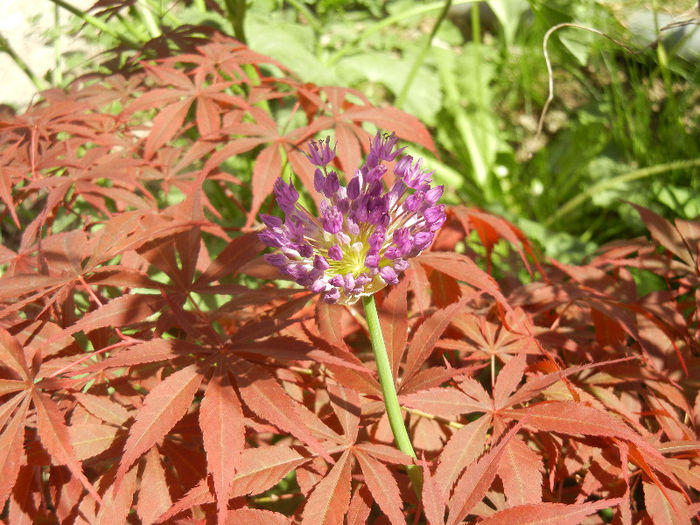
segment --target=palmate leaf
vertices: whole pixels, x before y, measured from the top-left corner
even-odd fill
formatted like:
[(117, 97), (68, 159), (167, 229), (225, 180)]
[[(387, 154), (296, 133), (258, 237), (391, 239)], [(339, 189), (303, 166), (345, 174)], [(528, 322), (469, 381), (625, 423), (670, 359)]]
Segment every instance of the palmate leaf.
[(372, 497), (366, 485), (360, 485), (355, 490), (351, 499), (347, 514), (346, 515), (346, 525), (364, 525), (366, 524), (370, 514), (372, 505)]
[(455, 206), (451, 210), (461, 223), (467, 235), (473, 227), (477, 232), (482, 244), (487, 252), (487, 263), (491, 268), (491, 257), (494, 246), (500, 239), (504, 239), (514, 246), (529, 273), (533, 274), (527, 256), (528, 254), (542, 275), (546, 274), (541, 268), (528, 239), (519, 228), (500, 217), (474, 209), (467, 208), (463, 206)]
[(24, 380), (29, 379), (30, 374), (22, 347), (12, 335), (4, 329), (0, 327), (0, 364), (4, 367), (11, 369), (20, 378)]
[(467, 300), (462, 300), (436, 312), (423, 322), (418, 329), (410, 342), (406, 355), (406, 359), (403, 372), (403, 381), (406, 381), (416, 374), (419, 368), (432, 353), (437, 341), (452, 320), (456, 312), (462, 309)]
[[(238, 471), (234, 477), (231, 495), (232, 498), (243, 496), (260, 494), (274, 486), (291, 471), (310, 460), (286, 445), (281, 445), (253, 448), (247, 448), (242, 452)], [(216, 498), (213, 487), (206, 477), (187, 492), (184, 496), (158, 517), (156, 523), (164, 522), (194, 506), (215, 502)]]
[(491, 423), (491, 418), (487, 415), (469, 423), (453, 433), (445, 445), (438, 459), (438, 465), (433, 478), (442, 499), (446, 500), (455, 482), (464, 468), (480, 456), (483, 451), (487, 437), (487, 432)]
[(107, 525), (118, 525), (126, 522), (129, 514), (132, 509), (132, 501), (138, 485), (138, 466), (133, 466), (120, 480), (120, 484), (113, 483), (104, 491), (103, 502), (94, 521), (97, 523), (103, 523)]
[(499, 461), (505, 451), (505, 447), (523, 425), (521, 421), (505, 434), (497, 444), (490, 449), (488, 453), (483, 456), (477, 461), (467, 468), (457, 484), (449, 504), (449, 510), (447, 525), (454, 525), (464, 519), (477, 503), (481, 501), (496, 476)]
[(523, 416), (527, 422), (526, 426), (531, 426), (538, 430), (548, 432), (555, 432), (575, 436), (598, 436), (625, 440), (631, 445), (630, 452), (630, 460), (639, 466), (660, 486), (655, 472), (661, 473), (668, 478), (675, 487), (681, 487), (675, 476), (671, 472), (663, 456), (640, 435), (624, 424), (622, 420), (613, 417), (602, 411), (579, 402), (565, 401), (551, 401), (532, 405), (522, 409), (506, 409), (501, 412), (505, 415), (518, 419)]
[(128, 437), (124, 447), (124, 451), (116, 477), (115, 486), (118, 486), (122, 478), (135, 461), (170, 431), (185, 413), (190, 406), (202, 379), (195, 365), (191, 365), (175, 372), (150, 391), (144, 400), (143, 408), (137, 413), (134, 424), (130, 428)]
[(527, 416), (527, 425), (543, 431), (556, 432), (577, 436), (589, 435), (594, 436), (614, 437), (627, 440), (641, 445), (645, 443), (640, 436), (629, 428), (621, 421), (595, 408), (573, 401), (549, 401), (536, 404), (520, 409), (507, 409), (502, 412), (508, 416), (518, 418)]
[(141, 477), (136, 511), (143, 523), (152, 523), (171, 506), (171, 498), (168, 488), (164, 467), (157, 447), (153, 447), (145, 454), (145, 464)]
[(523, 525), (548, 525), (556, 523), (558, 525), (579, 525), (584, 518), (602, 509), (616, 506), (622, 499), (616, 498), (579, 504), (543, 503), (520, 505), (502, 510), (480, 522), (486, 525), (509, 525), (516, 522)]
[(202, 431), (204, 448), (207, 454), (207, 467), (213, 478), (214, 487), (217, 497), (217, 512), (220, 523), (225, 516), (227, 503), (233, 482), (233, 475), (236, 471), (244, 445), (245, 431), (241, 404), (229, 380), (227, 371), (220, 365), (215, 370), (207, 385), (200, 407), (199, 419), (200, 427)]
[(69, 434), (60, 409), (50, 397), (35, 388), (32, 392), (32, 399), (36, 410), (38, 434), (43, 446), (58, 463), (66, 465), (74, 476), (80, 481), (96, 501), (101, 502), (100, 496), (82, 471), (82, 467), (76, 456), (75, 452), (71, 443)]
[[(693, 271), (697, 268), (695, 261), (698, 255), (692, 248), (697, 248), (690, 245), (679, 230), (673, 225), (661, 216), (646, 208), (633, 203), (629, 203), (637, 210), (653, 238), (662, 246), (681, 260)], [(691, 231), (689, 228), (685, 227), (685, 231)]]
[(407, 296), (409, 279), (402, 279), (397, 286), (392, 287), (378, 311), (379, 315), (379, 323), (382, 329), (382, 334), (384, 337), (384, 342), (391, 367), (391, 377), (398, 377), (399, 373), (399, 369), (408, 338), (408, 303)]
[(651, 518), (654, 525), (690, 525), (692, 514), (684, 497), (680, 492), (666, 488), (662, 491), (656, 483), (643, 482), (643, 490), (646, 510)]
[(371, 456), (355, 448), (354, 455), (358, 462), (364, 476), (364, 480), (378, 505), (382, 511), (389, 519), (392, 525), (402, 525), (406, 522), (402, 510), (403, 506), (398, 487), (394, 478), (387, 467), (382, 463)]
[(253, 169), (253, 200), (251, 204), (251, 209), (245, 226), (249, 226), (256, 220), (257, 214), (264, 200), (272, 191), (275, 180), (280, 177), (282, 170), (282, 158), (279, 147), (277, 142), (263, 149), (258, 156)]
[(242, 452), (239, 467), (233, 479), (232, 496), (254, 495), (262, 493), (275, 485), (291, 471), (310, 460), (286, 445), (277, 445), (254, 448), (247, 448)]
[(0, 468), (3, 473), (2, 479), (0, 481), (0, 506), (4, 506), (11, 492), (17, 478), (22, 461), (24, 437), (25, 432), (24, 425), (30, 400), (30, 396), (26, 396), (0, 435)]
[(420, 463), (423, 475), (423, 485), (421, 495), (426, 519), (429, 525), (444, 525), (444, 517), (446, 506), (446, 499), (432, 474), (429, 465), (422, 457)]
[(358, 436), (361, 411), (361, 403), (359, 394), (352, 389), (343, 387), (339, 385), (327, 384), (331, 407), (340, 423), (348, 443), (355, 443)]
[(242, 508), (228, 511), (226, 515), (226, 519), (225, 523), (237, 523), (255, 525), (290, 525), (290, 520), (285, 515), (275, 512), (260, 509)]
[(78, 425), (74, 424), (68, 427), (71, 442), (78, 460), (82, 461), (95, 456), (103, 452), (113, 445), (118, 432), (118, 428), (106, 425), (102, 423), (82, 423)]
[(330, 459), (329, 455), (322, 445), (311, 434), (301, 421), (295, 410), (295, 405), (276, 380), (269, 375), (263, 368), (239, 359), (229, 363), (230, 369), (237, 384), (242, 399), (249, 408), (265, 420), (268, 421), (282, 430), (290, 433), (309, 445), (311, 449), (325, 458)]
[(341, 525), (350, 502), (350, 486), (352, 462), (352, 454), (347, 449), (340, 457), (327, 475), (320, 481), (311, 494), (304, 508), (302, 525)]
[(510, 304), (503, 295), (497, 282), (489, 275), (478, 267), (476, 263), (469, 258), (461, 254), (442, 252), (427, 252), (422, 254), (418, 257), (417, 261), (426, 266), (433, 268), (469, 285), (477, 289), (478, 291), (487, 293), (495, 299), (509, 311), (511, 310)]
[(542, 473), (544, 469), (542, 458), (522, 441), (518, 439), (513, 439), (506, 446), (498, 468), (498, 475), (501, 480), (508, 503), (511, 506), (542, 503)]

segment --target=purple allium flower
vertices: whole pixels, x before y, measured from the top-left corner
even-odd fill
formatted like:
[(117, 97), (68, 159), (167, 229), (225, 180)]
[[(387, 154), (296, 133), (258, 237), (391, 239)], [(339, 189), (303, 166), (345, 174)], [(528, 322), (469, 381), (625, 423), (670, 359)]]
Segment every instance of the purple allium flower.
[(280, 179), (274, 184), (274, 192), (279, 206), (285, 214), (285, 220), (266, 215), (260, 215), (265, 227), (258, 235), (263, 243), (275, 249), (274, 253), (265, 255), (265, 260), (299, 284), (321, 294), (326, 302), (348, 305), (387, 286), (398, 283), (400, 274), (409, 267), (407, 259), (417, 256), (431, 244), (437, 231), (446, 220), (444, 206), (436, 204), (443, 191), (443, 186), (431, 187), (432, 172), (423, 171), (420, 159), (414, 164), (410, 155), (399, 159), (393, 171), (396, 179), (388, 191), (383, 188), (382, 178), (389, 168), (383, 163), (395, 160), (403, 149), (395, 149), (399, 139), (393, 134), (378, 134), (370, 141), (370, 151), (365, 163), (349, 181), (347, 187), (340, 182), (336, 173), (325, 168), (335, 158), (335, 147), (331, 151), (329, 139), (311, 142), (308, 158), (315, 165), (314, 188), (322, 196), (319, 217), (312, 215), (298, 203), (298, 194), (292, 183), (286, 183)]

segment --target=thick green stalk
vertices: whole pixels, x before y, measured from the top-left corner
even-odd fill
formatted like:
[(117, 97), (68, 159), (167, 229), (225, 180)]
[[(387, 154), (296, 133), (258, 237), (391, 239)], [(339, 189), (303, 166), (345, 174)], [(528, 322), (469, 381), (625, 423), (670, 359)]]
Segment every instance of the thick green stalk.
[(225, 4), (229, 21), (230, 21), (233, 27), (235, 38), (245, 45), (247, 42), (244, 29), (244, 21), (246, 10), (246, 0), (225, 0)]
[[(388, 356), (384, 342), (375, 302), (374, 295), (362, 298), (371, 341), (374, 354), (384, 401), (391, 428), (397, 445), (400, 451), (413, 458), (417, 457), (413, 448), (407, 431), (404, 422), (395, 388)], [(422, 474), (418, 465), (408, 465), (407, 472), (420, 499), (422, 487)]]

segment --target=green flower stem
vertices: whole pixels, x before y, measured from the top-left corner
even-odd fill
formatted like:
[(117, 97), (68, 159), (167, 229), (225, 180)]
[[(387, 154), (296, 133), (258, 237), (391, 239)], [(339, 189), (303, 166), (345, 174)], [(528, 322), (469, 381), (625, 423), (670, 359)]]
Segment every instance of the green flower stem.
[[(400, 451), (413, 458), (417, 458), (405, 426), (393, 380), (391, 369), (380, 325), (374, 295), (362, 298), (371, 341), (374, 354), (384, 401), (391, 428), (397, 445)], [(422, 487), (422, 474), (418, 465), (408, 465), (407, 472), (420, 499)]]

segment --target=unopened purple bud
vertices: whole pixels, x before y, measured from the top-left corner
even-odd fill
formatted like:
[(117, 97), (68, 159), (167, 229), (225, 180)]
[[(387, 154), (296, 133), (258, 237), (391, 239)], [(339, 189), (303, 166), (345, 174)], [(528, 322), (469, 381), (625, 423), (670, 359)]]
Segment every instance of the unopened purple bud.
[(354, 236), (359, 235), (360, 231), (360, 228), (358, 224), (353, 219), (347, 218), (346, 221), (347, 230), (349, 234)]
[(342, 261), (343, 257), (343, 254), (341, 249), (339, 245), (335, 244), (328, 249), (328, 255), (332, 260), (337, 261)]
[(354, 213), (354, 219), (359, 223), (367, 221), (368, 211), (369, 195), (363, 193), (359, 198), (355, 200), (352, 208)]
[(320, 278), (316, 280), (315, 280), (311, 286), (311, 290), (315, 293), (320, 293), (325, 291), (327, 287), (327, 284), (325, 280), (321, 278)]
[[(382, 176), (386, 173), (387, 169), (386, 166), (380, 164), (374, 167), (367, 172), (365, 176), (365, 180), (370, 184), (370, 192), (374, 195), (381, 193), (382, 189), (381, 182)], [(379, 183), (379, 193), (377, 193), (375, 183)]]
[(365, 273), (361, 273), (355, 280), (355, 289), (362, 288), (371, 282), (373, 280)]
[(302, 265), (296, 264), (289, 264), (286, 268), (286, 272), (293, 278), (298, 282), (303, 280), (306, 276), (308, 272)]
[(340, 297), (340, 292), (338, 288), (332, 288), (332, 289), (326, 292), (323, 296), (323, 298), (324, 302), (332, 304), (337, 302)]
[(326, 177), (325, 183), (324, 187), (323, 192), (326, 197), (330, 198), (338, 192), (340, 185), (337, 173), (333, 171)]
[(322, 256), (317, 254), (316, 256), (315, 254), (313, 266), (318, 270), (324, 271), (328, 269), (330, 267), (329, 264), (326, 259)]
[(305, 233), (304, 226), (300, 221), (293, 219), (289, 221), (289, 217), (287, 223), (288, 236), (290, 240), (295, 242), (298, 244), (303, 244), (304, 240)]
[(349, 235), (342, 231), (339, 231), (335, 236), (336, 239), (339, 244), (344, 246), (350, 244), (352, 239), (351, 239)]
[(425, 193), (425, 197), (426, 201), (433, 205), (439, 200), (442, 195), (444, 190), (444, 186), (440, 185), (442, 186), (437, 186), (432, 188)]
[(367, 222), (377, 226), (385, 227), (389, 225), (391, 219), (388, 213), (382, 209), (379, 208), (372, 211), (369, 215)]
[(327, 137), (325, 141), (310, 141), (309, 146), (309, 154), (306, 155), (310, 160), (312, 164), (322, 167), (330, 163), (334, 159), (335, 155), (336, 145), (331, 151), (330, 146), (330, 137)]
[(423, 214), (430, 231), (435, 231), (441, 227), (446, 220), (446, 215), (444, 211), (444, 205), (439, 205), (426, 209)]
[(299, 284), (303, 286), (309, 287), (317, 280), (321, 277), (322, 273), (314, 269), (310, 269), (312, 270), (307, 270), (305, 274), (301, 278), (296, 281)]
[(446, 215), (443, 213), (441, 217), (438, 220), (431, 224), (429, 228), (431, 232), (434, 232), (438, 230), (443, 226), (446, 221)]
[(272, 253), (268, 254), (264, 254), (263, 257), (266, 262), (278, 268), (282, 268), (287, 264), (288, 260), (284, 254), (280, 253)]
[(322, 171), (317, 168), (314, 173), (314, 189), (319, 193), (323, 192), (323, 189), (325, 185), (325, 177)]
[(294, 247), (299, 253), (302, 257), (307, 258), (311, 257), (313, 254), (313, 248), (310, 244), (306, 243), (300, 243), (294, 246)]
[(343, 216), (337, 208), (338, 207), (331, 206), (325, 210), (322, 214), (323, 215), (322, 224), (325, 231), (332, 234), (337, 234), (342, 229), (343, 221)]
[(384, 257), (390, 260), (398, 259), (401, 255), (400, 250), (395, 246), (391, 246), (386, 249), (384, 253)]
[(344, 278), (341, 274), (337, 274), (330, 279), (329, 278), (329, 283), (334, 286), (338, 287), (342, 287), (346, 284)]
[(417, 192), (408, 196), (406, 199), (404, 204), (407, 210), (411, 212), (416, 212), (420, 207), (424, 200), (425, 196), (424, 192)]
[(407, 174), (412, 168), (413, 157), (410, 155), (406, 155), (399, 160), (396, 164), (394, 168), (394, 174), (401, 178), (405, 178)]
[(426, 209), (423, 213), (425, 219), (428, 224), (431, 224), (436, 221), (444, 214), (443, 210), (441, 206), (435, 206)]
[(383, 189), (382, 186), (381, 180), (373, 180), (370, 184), (368, 189), (367, 192), (371, 197), (375, 198), (381, 195)]
[[(395, 169), (395, 173), (399, 174), (403, 179), (404, 183), (410, 188), (418, 190), (428, 190), (433, 172), (425, 172), (421, 170), (422, 166), (422, 159), (419, 159), (414, 166), (410, 166), (402, 165), (400, 170)], [(400, 163), (405, 159), (401, 159)]]
[(400, 228), (395, 231), (392, 238), (393, 242), (398, 248), (402, 256), (411, 252), (412, 248), (412, 242), (410, 233), (407, 228)]
[(351, 273), (347, 273), (344, 278), (344, 282), (345, 292), (347, 293), (351, 293), (355, 286), (355, 281), (354, 277)]
[(347, 194), (349, 199), (354, 200), (359, 196), (360, 192), (360, 177), (356, 175), (356, 176), (351, 179), (347, 187)]
[(433, 234), (430, 232), (418, 232), (414, 237), (414, 245), (416, 250), (421, 251), (429, 246), (433, 239)]
[(278, 228), (282, 226), (283, 222), (279, 217), (274, 216), (265, 214), (261, 214), (260, 217), (261, 221), (269, 228)]
[(350, 203), (348, 199), (344, 198), (337, 200), (337, 204), (336, 204), (339, 211), (343, 214), (347, 214), (350, 209)]
[(273, 248), (280, 248), (286, 244), (286, 239), (280, 233), (276, 233), (268, 229), (266, 229), (261, 231), (257, 234), (260, 241), (266, 245)]
[(408, 269), (409, 265), (408, 261), (404, 259), (396, 259), (393, 264), (393, 268), (398, 272), (402, 272)]
[(382, 228), (378, 228), (369, 236), (368, 242), (371, 248), (371, 251), (378, 251), (381, 247), (385, 241), (386, 235), (386, 231)]
[(393, 184), (387, 195), (388, 202), (390, 208), (394, 203), (398, 201), (405, 191), (405, 184), (400, 180), (396, 180)]
[(379, 272), (380, 277), (388, 284), (394, 285), (398, 283), (398, 276), (392, 267), (388, 266), (384, 266), (386, 267), (381, 268)]
[(274, 185), (274, 191), (278, 205), (285, 213), (289, 213), (293, 211), (297, 200), (298, 200), (299, 195), (291, 182), (287, 185), (282, 178), (278, 178)]
[(364, 265), (369, 268), (376, 267), (379, 265), (379, 259), (380, 261), (379, 253), (368, 253), (365, 258)]

